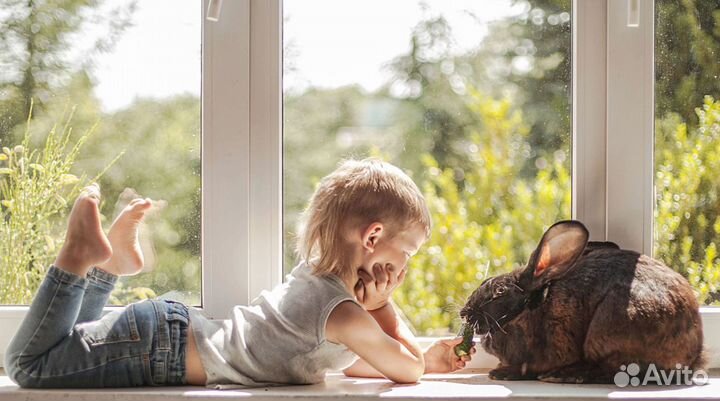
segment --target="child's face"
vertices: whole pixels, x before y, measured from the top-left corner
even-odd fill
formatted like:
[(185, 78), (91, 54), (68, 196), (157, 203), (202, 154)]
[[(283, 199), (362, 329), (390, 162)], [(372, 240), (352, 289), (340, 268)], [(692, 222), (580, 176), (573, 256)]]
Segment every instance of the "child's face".
[(371, 273), (374, 265), (378, 264), (386, 268), (391, 274), (399, 275), (402, 270), (406, 269), (409, 258), (416, 254), (426, 239), (425, 229), (419, 225), (413, 225), (410, 229), (398, 233), (392, 238), (386, 235), (379, 237), (374, 245), (372, 252), (366, 253), (362, 267), (367, 271)]

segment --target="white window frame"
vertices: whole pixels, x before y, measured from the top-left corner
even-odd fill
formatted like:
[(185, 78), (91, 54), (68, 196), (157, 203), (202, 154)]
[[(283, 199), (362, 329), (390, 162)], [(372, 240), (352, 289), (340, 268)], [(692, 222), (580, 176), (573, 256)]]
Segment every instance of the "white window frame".
[[(233, 305), (246, 304), (263, 290), (282, 282), (282, 0), (235, 0), (224, 2), (219, 22), (203, 21), (202, 158), (202, 198), (203, 308), (211, 318), (225, 318)], [(649, 0), (573, 0), (572, 38), (573, 142), (572, 217), (586, 222), (593, 240), (611, 240), (624, 247), (652, 253), (654, 77), (654, 3)], [(720, 367), (720, 337), (708, 333), (720, 333), (720, 308), (702, 307), (701, 311), (707, 344), (711, 349), (711, 366)], [(0, 311), (0, 353), (4, 349), (28, 307), (3, 307)], [(639, 3), (640, 21), (638, 27), (627, 27), (629, 4), (633, 1)], [(495, 359), (480, 352), (472, 365), (476, 367), (494, 367)], [(209, 0), (202, 0), (205, 11)]]
[(204, 28), (203, 75), (203, 309), (211, 318), (226, 318), (233, 305), (247, 304), (263, 290), (271, 288), (282, 280), (282, 206), (281, 195), (282, 131), (281, 82), (282, 74), (281, 3), (276, 0), (234, 0), (223, 4), (219, 22), (206, 22)]
[[(573, 217), (588, 222), (593, 239), (613, 241), (624, 248), (637, 250), (651, 256), (653, 251), (654, 165), (654, 87), (655, 81), (654, 40), (654, 0), (573, 0), (573, 39), (573, 120), (574, 128)], [(705, 343), (709, 352), (709, 367), (720, 368), (720, 307), (700, 307), (705, 337)], [(631, 18), (631, 9), (636, 7), (639, 19), (635, 18)]]

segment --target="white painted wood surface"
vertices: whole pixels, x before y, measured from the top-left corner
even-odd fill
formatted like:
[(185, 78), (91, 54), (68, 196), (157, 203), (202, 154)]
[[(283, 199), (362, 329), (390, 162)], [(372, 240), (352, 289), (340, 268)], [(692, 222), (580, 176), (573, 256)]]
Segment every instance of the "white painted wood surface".
[(233, 390), (210, 390), (199, 387), (177, 387), (93, 390), (22, 390), (11, 384), (6, 376), (0, 377), (0, 401), (18, 400), (33, 401), (69, 400), (86, 401), (124, 400), (131, 401), (159, 401), (183, 399), (190, 399), (194, 401), (213, 400), (255, 399), (268, 401), (301, 400), (330, 400), (341, 399), (345, 401), (384, 399), (421, 401), (426, 400), (505, 400), (512, 399), (535, 400), (553, 400), (561, 398), (565, 401), (576, 400), (653, 400), (666, 399), (681, 400), (720, 399), (720, 378), (711, 378), (709, 385), (684, 387), (676, 386), (653, 386), (625, 389), (610, 385), (562, 385), (531, 381), (491, 381), (485, 372), (468, 370), (460, 373), (444, 375), (425, 375), (417, 385), (394, 385), (386, 380), (349, 378), (339, 374), (329, 375), (325, 383), (316, 385)]

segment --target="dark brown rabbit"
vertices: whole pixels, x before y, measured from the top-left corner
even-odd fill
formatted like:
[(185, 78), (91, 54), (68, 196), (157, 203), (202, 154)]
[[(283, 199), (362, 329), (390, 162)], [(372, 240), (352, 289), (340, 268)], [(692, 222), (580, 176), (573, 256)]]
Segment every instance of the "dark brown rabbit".
[(657, 369), (674, 370), (679, 365), (696, 370), (704, 367), (702, 325), (697, 300), (687, 280), (657, 260), (630, 250), (623, 250), (612, 243), (588, 243), (588, 231), (582, 223), (575, 221), (562, 221), (549, 228), (530, 258), (527, 267), (486, 280), (473, 293), (460, 314), (475, 329), (485, 350), (499, 358), (500, 364), (490, 372), (490, 378), (505, 380), (538, 379), (551, 382), (588, 383), (611, 383), (621, 366), (636, 362), (644, 371), (652, 362)]

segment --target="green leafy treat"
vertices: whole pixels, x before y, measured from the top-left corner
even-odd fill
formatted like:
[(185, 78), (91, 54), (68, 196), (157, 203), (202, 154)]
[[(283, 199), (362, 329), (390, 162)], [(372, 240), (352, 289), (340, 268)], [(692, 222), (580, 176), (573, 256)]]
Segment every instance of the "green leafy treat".
[(474, 332), (472, 325), (465, 323), (464, 322), (458, 335), (463, 337), (463, 341), (454, 348), (454, 351), (457, 356), (461, 357), (469, 354), (471, 349), (474, 344), (473, 340)]

